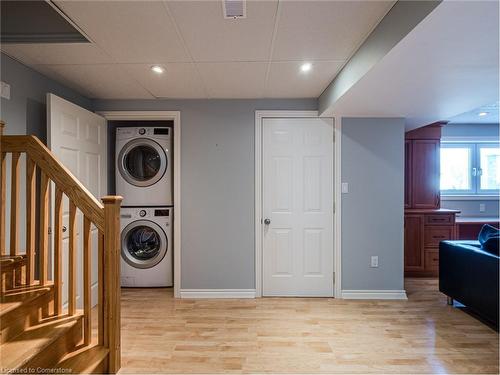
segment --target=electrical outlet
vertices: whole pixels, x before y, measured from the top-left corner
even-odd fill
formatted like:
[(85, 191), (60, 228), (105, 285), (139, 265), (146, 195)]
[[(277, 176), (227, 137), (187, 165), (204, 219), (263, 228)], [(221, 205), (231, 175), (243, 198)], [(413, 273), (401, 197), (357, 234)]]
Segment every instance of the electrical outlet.
[(480, 203), (482, 204), (479, 204), (479, 211), (481, 212), (485, 212), (486, 210), (486, 205), (484, 203)]
[(371, 256), (371, 267), (376, 268), (378, 267), (378, 256)]

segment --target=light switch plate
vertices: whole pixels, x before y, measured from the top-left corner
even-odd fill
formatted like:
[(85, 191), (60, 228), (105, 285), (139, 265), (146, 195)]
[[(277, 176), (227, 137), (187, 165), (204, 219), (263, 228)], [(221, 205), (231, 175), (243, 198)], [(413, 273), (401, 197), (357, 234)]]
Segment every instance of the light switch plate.
[(10, 100), (10, 85), (2, 81), (1, 83), (1, 87), (0, 89), (1, 93), (1, 97), (6, 99), (9, 100)]
[(371, 267), (376, 268), (378, 267), (378, 256), (371, 256)]
[(349, 187), (347, 182), (343, 182), (342, 184), (341, 182), (341, 193), (345, 194), (349, 192)]

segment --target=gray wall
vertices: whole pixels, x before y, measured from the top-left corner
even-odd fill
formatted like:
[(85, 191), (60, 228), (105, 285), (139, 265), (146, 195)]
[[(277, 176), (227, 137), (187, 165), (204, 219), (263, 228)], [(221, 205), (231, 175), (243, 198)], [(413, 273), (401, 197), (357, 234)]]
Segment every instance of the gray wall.
[[(441, 203), (442, 208), (456, 209), (461, 211), (460, 216), (472, 216), (477, 217), (481, 216), (486, 217), (499, 217), (499, 200), (490, 199), (472, 200), (448, 200), (443, 196)], [(499, 124), (448, 124), (442, 128), (442, 138), (444, 141), (448, 137), (470, 137), (472, 140), (475, 137), (491, 137), (492, 139), (499, 140)], [(480, 212), (479, 208), (482, 203), (485, 207), (485, 212)]]
[[(342, 182), (349, 183), (349, 192), (342, 195), (342, 290), (403, 290), (403, 252), (404, 174), (404, 119), (392, 118), (342, 118)], [(370, 268), (371, 256), (379, 255), (379, 268)]]
[(313, 99), (300, 100), (98, 100), (93, 102), (94, 110), (181, 110), (181, 159), (182, 239), (182, 273), (181, 288), (186, 289), (253, 289), (255, 284), (254, 227), (254, 132), (255, 110), (265, 109), (317, 110), (317, 101)]
[(36, 135), (43, 140), (46, 140), (46, 93), (53, 93), (87, 109), (91, 109), (91, 100), (81, 95), (75, 91), (64, 86), (21, 64), (2, 53), (0, 56), (0, 72), (1, 80), (11, 85), (11, 100), (1, 99), (0, 116), (6, 123), (5, 134), (32, 134)]

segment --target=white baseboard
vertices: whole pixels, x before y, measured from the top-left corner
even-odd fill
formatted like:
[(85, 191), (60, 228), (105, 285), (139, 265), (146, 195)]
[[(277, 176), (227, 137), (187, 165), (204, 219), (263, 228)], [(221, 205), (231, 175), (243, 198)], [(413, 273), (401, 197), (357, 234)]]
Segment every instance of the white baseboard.
[(236, 299), (245, 298), (255, 298), (256, 293), (254, 289), (180, 289), (180, 298), (194, 299), (215, 298), (232, 298)]
[(355, 299), (378, 300), (407, 300), (406, 290), (342, 290), (342, 299)]

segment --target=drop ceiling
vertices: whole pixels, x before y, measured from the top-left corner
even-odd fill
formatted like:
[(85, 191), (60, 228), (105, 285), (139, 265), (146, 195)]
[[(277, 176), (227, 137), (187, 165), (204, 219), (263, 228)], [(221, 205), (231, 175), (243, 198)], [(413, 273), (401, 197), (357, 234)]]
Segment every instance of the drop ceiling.
[[(12, 44), (0, 46), (3, 52), (40, 72), (93, 98), (116, 99), (188, 98), (271, 98), (318, 97), (346, 62), (393, 5), (393, 1), (247, 1), (246, 19), (223, 19), (222, 0), (212, 1), (53, 1), (55, 5), (91, 40), (91, 44)], [(308, 74), (300, 73), (300, 65), (306, 61), (312, 63), (313, 68)], [(165, 73), (159, 76), (149, 69), (153, 64), (165, 67)]]
[(500, 120), (499, 114), (500, 108), (500, 102), (496, 102), (491, 104), (482, 106), (473, 110), (463, 113), (453, 117), (449, 118), (449, 124), (499, 124)]

